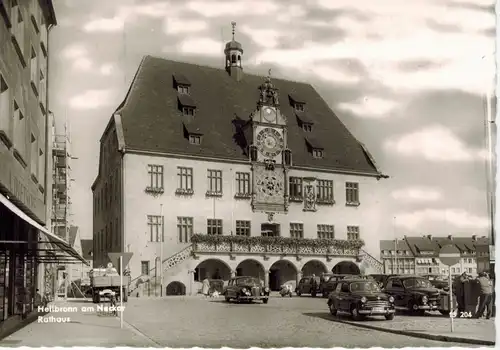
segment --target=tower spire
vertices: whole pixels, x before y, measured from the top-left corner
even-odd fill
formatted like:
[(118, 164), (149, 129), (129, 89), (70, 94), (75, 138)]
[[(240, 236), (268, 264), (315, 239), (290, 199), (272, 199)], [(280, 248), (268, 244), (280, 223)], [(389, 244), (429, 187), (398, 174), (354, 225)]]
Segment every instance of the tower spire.
[(232, 28), (232, 39), (234, 42), (235, 38), (235, 32), (236, 22), (234, 21), (231, 22)]

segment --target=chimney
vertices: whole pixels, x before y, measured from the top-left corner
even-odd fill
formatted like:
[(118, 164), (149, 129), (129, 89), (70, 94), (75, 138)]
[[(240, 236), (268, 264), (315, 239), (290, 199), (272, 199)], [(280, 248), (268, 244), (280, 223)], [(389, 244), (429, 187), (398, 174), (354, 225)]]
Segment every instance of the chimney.
[(432, 240), (432, 235), (427, 235), (427, 238), (430, 240)]
[(472, 240), (475, 241), (477, 240), (477, 235), (472, 235)]
[(448, 239), (451, 240), (452, 240), (453, 236), (452, 238), (452, 235), (448, 235)]

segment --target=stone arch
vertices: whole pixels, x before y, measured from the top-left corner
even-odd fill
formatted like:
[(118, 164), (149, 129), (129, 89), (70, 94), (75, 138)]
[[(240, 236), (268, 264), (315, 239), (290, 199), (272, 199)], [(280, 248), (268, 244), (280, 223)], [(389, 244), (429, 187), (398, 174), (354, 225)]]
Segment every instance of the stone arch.
[(235, 272), (237, 276), (247, 276), (256, 277), (265, 282), (265, 269), (262, 263), (254, 259), (245, 259), (240, 262), (237, 266)]
[(290, 261), (285, 259), (280, 259), (275, 262), (270, 266), (269, 271), (269, 288), (274, 291), (279, 290), (282, 284), (296, 284), (297, 275), (298, 271), (297, 267)]
[(357, 264), (351, 261), (341, 261), (335, 265), (332, 269), (333, 274), (345, 274), (360, 275), (361, 273), (360, 269)]
[(327, 266), (321, 261), (316, 259), (312, 259), (308, 261), (302, 266), (302, 267), (301, 271), (303, 276), (312, 276), (313, 274), (317, 276), (321, 276), (322, 274), (327, 273), (329, 272)]
[(204, 278), (212, 279), (216, 279), (229, 280), (231, 276), (231, 267), (224, 261), (220, 259), (210, 257), (198, 263), (198, 264), (194, 270), (194, 280), (198, 282), (202, 282)]
[(172, 281), (174, 282), (169, 283), (166, 288), (166, 295), (186, 295), (186, 289), (185, 285), (181, 282), (177, 281)]

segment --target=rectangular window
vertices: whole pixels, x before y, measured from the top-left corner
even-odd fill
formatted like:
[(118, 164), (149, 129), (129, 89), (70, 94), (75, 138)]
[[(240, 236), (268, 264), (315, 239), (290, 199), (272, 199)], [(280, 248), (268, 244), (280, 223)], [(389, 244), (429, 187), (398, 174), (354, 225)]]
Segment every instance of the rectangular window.
[(39, 182), (41, 186), (45, 186), (45, 158), (43, 150), (39, 148), (38, 153), (38, 174)]
[(201, 136), (199, 135), (189, 135), (189, 140), (190, 144), (199, 145), (201, 144)]
[(207, 234), (210, 235), (222, 235), (222, 220), (220, 219), (207, 219)]
[(251, 194), (250, 183), (250, 173), (244, 172), (236, 172), (236, 193), (240, 195), (247, 195)]
[(159, 165), (148, 165), (149, 185), (150, 188), (155, 189), (161, 189), (163, 188), (164, 180), (164, 170), (163, 166)]
[[(0, 140), (2, 140), (10, 147), (12, 142), (11, 137), (11, 97), (9, 88), (3, 76), (0, 73)], [(7, 138), (5, 141), (5, 136)]]
[(302, 199), (303, 197), (303, 179), (299, 177), (290, 177), (289, 180), (289, 194), (291, 199)]
[(360, 233), (359, 226), (347, 226), (347, 239), (350, 240), (359, 240), (360, 238)]
[(184, 243), (189, 243), (192, 235), (193, 233), (193, 218), (191, 217), (177, 217), (177, 222), (178, 236), (179, 242)]
[(307, 132), (311, 132), (312, 130), (312, 125), (308, 123), (303, 123), (302, 125), (302, 129)]
[(148, 261), (141, 261), (141, 275), (148, 276), (150, 271), (150, 262)]
[(26, 120), (18, 104), (14, 100), (14, 135), (15, 133), (14, 142), (14, 146), (18, 153), (23, 157), (25, 162), (26, 156), (26, 143), (27, 139), (26, 134)]
[(162, 235), (162, 230), (163, 216), (152, 215), (148, 215), (147, 218), (148, 227), (149, 233), (149, 238), (151, 242), (161, 242), (163, 234)]
[(331, 180), (317, 180), (317, 196), (318, 202), (332, 202), (333, 200), (333, 181)]
[(312, 150), (313, 158), (317, 158), (318, 159), (323, 158), (324, 154), (323, 150), (319, 149), (314, 149)]
[(300, 103), (295, 103), (295, 110), (300, 111), (304, 111), (304, 104)]
[(178, 167), (178, 189), (187, 190), (193, 190), (193, 170), (192, 168), (182, 167)]
[(33, 47), (31, 47), (30, 71), (30, 73), (31, 84), (33, 91), (38, 98), (38, 84), (39, 82), (37, 74), (39, 70), (38, 63), (37, 53)]
[(334, 225), (317, 224), (317, 235), (319, 239), (334, 239)]
[(293, 238), (303, 238), (304, 233), (303, 230), (303, 224), (301, 223), (290, 223), (290, 237)]
[(236, 235), (239, 236), (250, 236), (251, 232), (251, 221), (237, 220), (236, 223)]
[(195, 112), (195, 109), (191, 107), (183, 107), (182, 110), (183, 115), (188, 116), (194, 116)]
[(207, 172), (208, 184), (208, 191), (212, 193), (222, 193), (222, 171), (220, 170), (208, 170)]
[(186, 86), (179, 85), (178, 88), (178, 92), (182, 94), (189, 94), (189, 88), (190, 87)]
[(346, 185), (346, 204), (349, 205), (355, 205), (359, 204), (359, 183), (347, 182)]
[(30, 138), (31, 143), (30, 156), (30, 161), (31, 175), (35, 177), (37, 182), (38, 182), (38, 162), (39, 158), (38, 153), (38, 143), (36, 138), (35, 135), (31, 134), (31, 140)]

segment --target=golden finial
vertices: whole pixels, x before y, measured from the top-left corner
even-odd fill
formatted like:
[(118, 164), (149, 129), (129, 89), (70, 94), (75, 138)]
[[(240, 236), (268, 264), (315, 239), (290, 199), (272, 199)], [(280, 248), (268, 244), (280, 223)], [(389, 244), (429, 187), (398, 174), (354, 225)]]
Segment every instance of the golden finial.
[(235, 31), (236, 23), (237, 22), (233, 21), (231, 22), (232, 28), (232, 40), (234, 40)]

